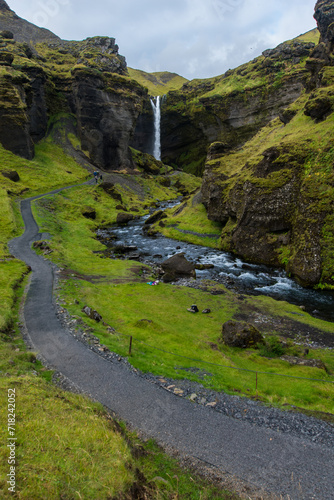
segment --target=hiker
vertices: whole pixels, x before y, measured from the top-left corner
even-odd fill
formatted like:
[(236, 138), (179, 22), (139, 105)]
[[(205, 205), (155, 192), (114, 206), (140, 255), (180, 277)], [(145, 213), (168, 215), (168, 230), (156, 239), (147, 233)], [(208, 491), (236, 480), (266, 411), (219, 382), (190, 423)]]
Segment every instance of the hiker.
[(99, 177), (99, 173), (97, 170), (95, 178), (96, 184), (98, 183)]
[(103, 180), (102, 172), (99, 177), (100, 182), (104, 181)]

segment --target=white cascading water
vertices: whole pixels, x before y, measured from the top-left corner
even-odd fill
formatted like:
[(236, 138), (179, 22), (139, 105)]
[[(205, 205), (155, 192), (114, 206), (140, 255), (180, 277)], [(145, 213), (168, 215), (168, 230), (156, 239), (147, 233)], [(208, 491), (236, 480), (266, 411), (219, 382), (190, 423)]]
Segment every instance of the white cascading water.
[(154, 146), (153, 155), (156, 159), (160, 161), (161, 159), (161, 113), (160, 100), (160, 96), (156, 96), (156, 100), (152, 99), (150, 100), (151, 102), (152, 107), (154, 116)]

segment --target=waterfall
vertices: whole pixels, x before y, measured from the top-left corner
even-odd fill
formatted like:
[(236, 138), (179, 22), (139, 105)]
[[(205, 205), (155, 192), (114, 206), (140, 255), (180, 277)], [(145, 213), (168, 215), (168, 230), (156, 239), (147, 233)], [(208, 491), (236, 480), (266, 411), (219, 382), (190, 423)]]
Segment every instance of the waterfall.
[(155, 101), (153, 98), (150, 99), (153, 111), (154, 117), (154, 144), (153, 155), (157, 160), (161, 160), (161, 113), (160, 100), (160, 96), (157, 96)]

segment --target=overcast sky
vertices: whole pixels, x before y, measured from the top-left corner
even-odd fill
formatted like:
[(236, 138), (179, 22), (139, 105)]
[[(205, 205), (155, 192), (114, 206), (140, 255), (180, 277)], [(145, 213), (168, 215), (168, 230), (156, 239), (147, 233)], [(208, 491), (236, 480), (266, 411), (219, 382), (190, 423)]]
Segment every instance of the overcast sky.
[(125, 55), (128, 66), (150, 72), (166, 70), (177, 73), (189, 79), (212, 77), (223, 73), (230, 68), (234, 68), (258, 56), (265, 49), (274, 47), (280, 43), (316, 27), (313, 17), (315, 0), (93, 0), (6, 0), (10, 7), (20, 16), (40, 26), (46, 27), (62, 38), (80, 40), (91, 36), (100, 35), (115, 37), (120, 49), (120, 54)]

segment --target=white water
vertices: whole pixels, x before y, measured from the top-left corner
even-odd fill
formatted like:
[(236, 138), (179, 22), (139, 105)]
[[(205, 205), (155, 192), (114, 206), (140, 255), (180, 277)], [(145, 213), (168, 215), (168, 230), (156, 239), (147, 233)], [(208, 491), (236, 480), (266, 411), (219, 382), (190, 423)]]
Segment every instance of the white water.
[(161, 115), (160, 96), (157, 96), (156, 99), (157, 100), (151, 99), (151, 103), (154, 115), (154, 146), (153, 155), (157, 160), (161, 161)]

